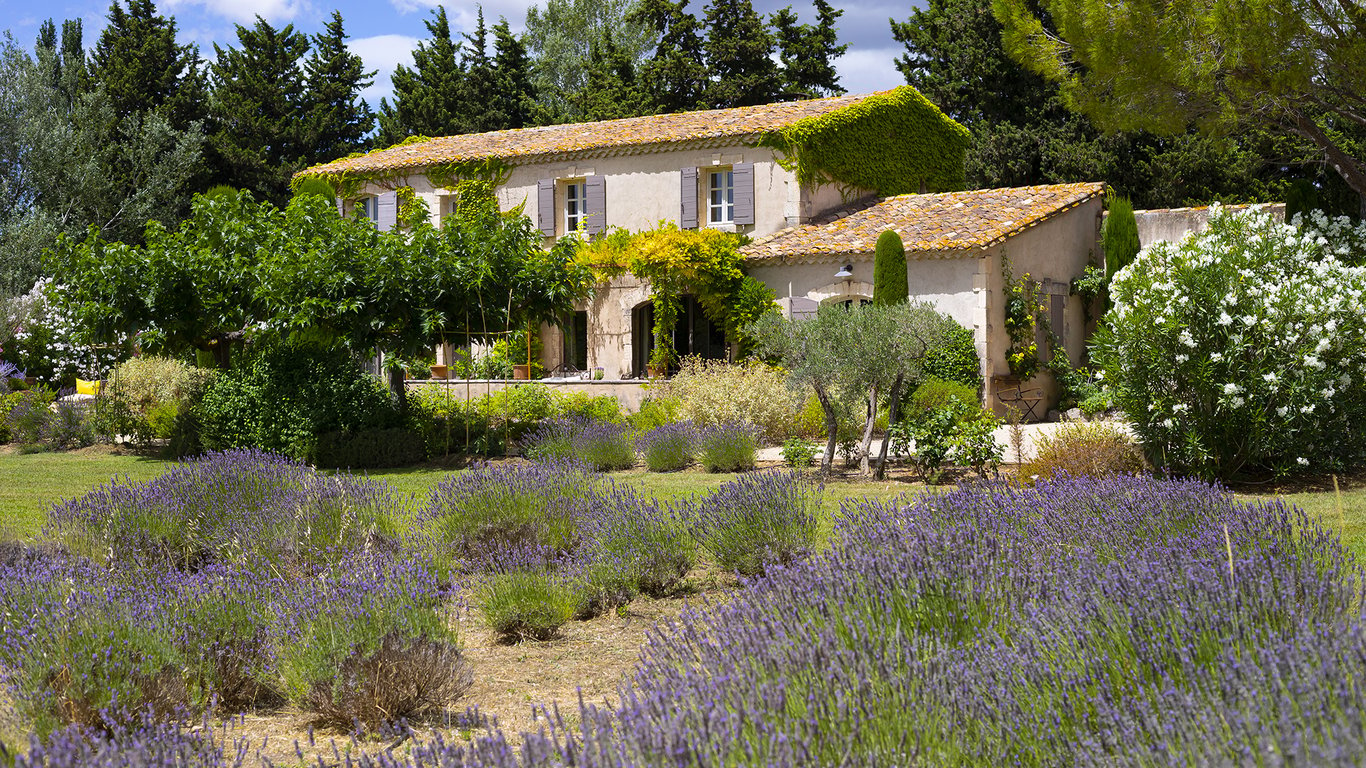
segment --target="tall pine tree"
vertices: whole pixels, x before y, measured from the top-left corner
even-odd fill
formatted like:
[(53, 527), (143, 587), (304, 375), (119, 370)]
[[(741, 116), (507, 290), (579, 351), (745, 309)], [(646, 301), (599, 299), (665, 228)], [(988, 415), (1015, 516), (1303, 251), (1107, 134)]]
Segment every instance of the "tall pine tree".
[(359, 93), (373, 83), (374, 71), (365, 71), (362, 59), (347, 49), (342, 17), (339, 11), (334, 11), (323, 31), (313, 37), (312, 51), (304, 66), (306, 77), (306, 102), (308, 133), (304, 147), (306, 162), (311, 164), (333, 160), (365, 147), (368, 135), (374, 126), (375, 116)]
[(206, 82), (197, 46), (177, 44), (177, 26), (175, 20), (157, 14), (152, 0), (127, 0), (127, 9), (116, 0), (110, 4), (106, 26), (99, 38), (92, 54), (91, 75), (108, 96), (115, 113), (120, 116), (143, 115), (154, 111), (165, 116), (176, 129), (185, 130), (192, 123), (205, 117)]
[(419, 43), (413, 53), (413, 68), (398, 64), (392, 76), (394, 102), (382, 99), (378, 116), (379, 130), (376, 142), (378, 146), (389, 146), (414, 135), (435, 136), (450, 135), (462, 132), (461, 120), (464, 72), (461, 63), (461, 46), (452, 38), (449, 20), (444, 6), (439, 6), (425, 23), (430, 37)]
[(583, 87), (567, 95), (566, 102), (576, 120), (587, 121), (609, 120), (650, 114), (652, 101), (639, 77), (633, 56), (619, 45), (610, 29), (604, 29), (600, 39), (591, 42), (588, 56), (584, 63), (587, 78)]
[(763, 17), (754, 10), (751, 0), (712, 0), (706, 11), (705, 21), (708, 32), (705, 49), (709, 80), (704, 99), (711, 108), (722, 108), (763, 104), (776, 101), (783, 90), (783, 77), (773, 59), (775, 40)]
[(655, 31), (659, 38), (654, 54), (642, 67), (640, 75), (659, 113), (693, 110), (703, 107), (708, 85), (708, 75), (701, 24), (687, 9), (689, 0), (642, 0), (628, 20), (643, 24)]
[(258, 16), (252, 28), (237, 25), (239, 48), (224, 49), (215, 44), (216, 60), (212, 67), (213, 92), (211, 102), (212, 130), (209, 138), (218, 175), (217, 182), (250, 191), (259, 199), (266, 199), (282, 206), (288, 201), (290, 177), (304, 166), (309, 153), (307, 148), (305, 76), (300, 62), (309, 50), (308, 38), (290, 25), (278, 30)]
[(843, 11), (834, 9), (827, 0), (815, 0), (817, 19), (816, 25), (800, 24), (790, 5), (780, 10), (772, 17), (782, 67), (783, 97), (797, 99), (836, 95), (845, 93), (833, 62), (848, 50), (848, 44), (840, 44), (836, 24)]
[(496, 102), (499, 129), (521, 128), (533, 125), (536, 108), (536, 94), (532, 80), (531, 65), (524, 42), (513, 34), (506, 19), (502, 19), (493, 27), (494, 39), (494, 50), (493, 63), (497, 85)]

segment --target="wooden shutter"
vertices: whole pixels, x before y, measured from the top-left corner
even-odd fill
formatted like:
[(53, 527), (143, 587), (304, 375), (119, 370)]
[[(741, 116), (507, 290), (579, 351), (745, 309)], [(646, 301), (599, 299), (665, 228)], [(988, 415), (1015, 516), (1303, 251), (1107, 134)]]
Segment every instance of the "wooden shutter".
[(1066, 295), (1054, 293), (1049, 296), (1049, 320), (1052, 332), (1061, 340), (1065, 343), (1066, 339), (1065, 328), (1065, 307)]
[(755, 192), (754, 165), (750, 163), (741, 163), (733, 165), (734, 201), (734, 224), (739, 225), (753, 225), (755, 221)]
[(382, 232), (386, 232), (395, 228), (397, 224), (397, 192), (387, 192), (380, 194), (377, 198), (377, 228)]
[(537, 218), (538, 226), (542, 234), (547, 237), (554, 237), (556, 233), (556, 223), (554, 199), (555, 183), (553, 179), (542, 179), (537, 181)]
[(693, 229), (697, 228), (699, 223), (698, 210), (698, 167), (681, 168), (681, 187), (680, 228)]
[(600, 175), (588, 176), (585, 180), (584, 204), (585, 218), (584, 225), (586, 233), (590, 235), (598, 234), (606, 230), (606, 218), (605, 177)]

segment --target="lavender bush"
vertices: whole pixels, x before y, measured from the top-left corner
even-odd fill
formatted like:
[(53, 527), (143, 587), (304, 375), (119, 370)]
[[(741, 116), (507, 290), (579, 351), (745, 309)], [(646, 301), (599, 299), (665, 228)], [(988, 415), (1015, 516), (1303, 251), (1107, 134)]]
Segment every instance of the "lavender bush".
[(489, 626), (505, 640), (548, 640), (558, 636), (561, 628), (580, 611), (582, 604), (582, 590), (575, 580), (547, 567), (509, 570), (485, 575), (473, 587), (474, 600)]
[(130, 725), (111, 724), (107, 731), (78, 726), (67, 728), (44, 739), (32, 736), (27, 753), (15, 756), (14, 768), (241, 768), (260, 764), (259, 757), (243, 739), (228, 740), (206, 722), (194, 728), (178, 724), (168, 724), (145, 718)]
[(693, 504), (691, 515), (691, 535), (723, 568), (745, 575), (757, 575), (774, 565), (788, 565), (812, 553), (820, 543), (822, 525), (825, 518), (822, 512), (822, 484), (796, 471), (768, 471), (754, 475), (744, 476), (723, 485), (709, 496)]
[(759, 433), (752, 425), (737, 422), (719, 425), (707, 428), (698, 435), (698, 462), (709, 472), (735, 472), (752, 469), (756, 466)]
[(643, 457), (647, 470), (654, 472), (671, 472), (683, 469), (692, 463), (697, 440), (697, 431), (692, 422), (679, 422), (662, 425), (640, 435), (637, 439), (637, 447)]
[(421, 546), (441, 570), (478, 568), (503, 553), (542, 547), (565, 554), (575, 549), (580, 539), (577, 516), (594, 482), (582, 465), (555, 462), (546, 464), (517, 464), (483, 465), (442, 481), (434, 490), (426, 507), (417, 516), (422, 533)]
[(544, 421), (527, 439), (527, 457), (538, 462), (554, 462), (579, 461), (597, 472), (631, 468), (636, 463), (629, 425), (591, 419), (582, 415)]
[(261, 560), (315, 566), (338, 553), (392, 547), (395, 530), (391, 516), (402, 511), (403, 504), (386, 485), (360, 478), (319, 474), (304, 464), (272, 454), (251, 450), (214, 452), (180, 464), (160, 477), (142, 484), (118, 478), (78, 499), (59, 504), (50, 513), (45, 535), (79, 553), (108, 557), (119, 563), (165, 562), (189, 570), (214, 562), (246, 563)]
[(647, 498), (631, 487), (612, 484), (598, 489), (589, 499), (582, 522), (586, 543), (584, 555), (616, 573), (623, 574), (632, 588), (653, 596), (662, 596), (674, 590), (696, 561), (696, 546), (689, 535), (683, 515), (678, 508), (653, 498)]

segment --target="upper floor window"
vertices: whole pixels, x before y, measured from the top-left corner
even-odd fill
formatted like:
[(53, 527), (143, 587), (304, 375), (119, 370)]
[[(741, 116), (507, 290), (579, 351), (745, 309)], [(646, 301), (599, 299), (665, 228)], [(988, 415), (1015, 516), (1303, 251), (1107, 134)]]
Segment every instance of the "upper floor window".
[(586, 199), (584, 182), (578, 181), (565, 184), (565, 232), (569, 233), (578, 230), (584, 220)]
[(709, 222), (715, 224), (728, 224), (734, 222), (734, 207), (735, 195), (734, 174), (732, 170), (710, 172), (709, 177)]
[(378, 222), (378, 197), (372, 196), (359, 199), (355, 205), (363, 217), (373, 222)]

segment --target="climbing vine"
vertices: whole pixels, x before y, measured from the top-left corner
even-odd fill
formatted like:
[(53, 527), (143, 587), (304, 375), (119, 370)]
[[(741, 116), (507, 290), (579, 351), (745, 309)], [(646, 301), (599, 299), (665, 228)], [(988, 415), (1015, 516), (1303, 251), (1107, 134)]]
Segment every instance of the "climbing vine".
[(356, 200), (367, 184), (398, 191), (406, 187), (411, 189), (408, 183), (409, 176), (416, 173), (426, 177), (433, 188), (455, 189), (460, 182), (472, 180), (485, 181), (494, 186), (504, 184), (514, 167), (497, 158), (487, 158), (433, 163), (425, 167), (382, 169), (360, 171), (351, 169), (321, 170), (340, 162), (430, 141), (430, 136), (413, 136), (384, 149), (352, 153), (339, 160), (297, 173), (290, 182), (296, 191), (304, 179), (319, 178), (327, 181), (342, 200)]
[(1009, 259), (1002, 255), (1001, 266), (1005, 297), (1004, 306), (1005, 318), (1004, 325), (1010, 339), (1010, 345), (1007, 351), (1007, 364), (1012, 375), (1021, 380), (1028, 380), (1037, 374), (1041, 366), (1037, 339), (1039, 323), (1048, 326), (1047, 307), (1041, 303), (1039, 284), (1033, 280), (1030, 273), (1026, 273), (1016, 280)]
[(662, 221), (656, 229), (634, 233), (619, 228), (583, 247), (578, 255), (600, 282), (628, 273), (649, 283), (653, 292), (655, 348), (649, 364), (662, 371), (676, 360), (670, 334), (680, 307), (680, 299), (687, 294), (695, 295), (707, 318), (724, 329), (729, 340), (737, 344), (743, 344), (739, 329), (773, 307), (774, 295), (764, 284), (744, 274), (739, 250), (748, 240), (743, 236), (711, 229), (690, 230)]
[(777, 151), (779, 164), (796, 173), (800, 184), (812, 186), (833, 183), (849, 189), (872, 190), (883, 196), (927, 191), (947, 191), (961, 189), (965, 182), (964, 158), (971, 138), (968, 130), (951, 119), (913, 87), (903, 86), (889, 92), (870, 96), (851, 106), (806, 119), (767, 134), (759, 143)]

